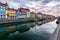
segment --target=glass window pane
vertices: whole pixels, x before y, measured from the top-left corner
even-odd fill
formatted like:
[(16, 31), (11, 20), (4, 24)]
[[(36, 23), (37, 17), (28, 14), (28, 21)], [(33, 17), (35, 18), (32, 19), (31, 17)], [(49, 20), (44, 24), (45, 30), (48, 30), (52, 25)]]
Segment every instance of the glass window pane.
[(3, 11), (3, 9), (0, 10)]
[(4, 7), (3, 7), (4, 9), (6, 8)]
[(5, 9), (3, 7), (3, 12), (5, 12)]
[(1, 7), (2, 9), (2, 6)]

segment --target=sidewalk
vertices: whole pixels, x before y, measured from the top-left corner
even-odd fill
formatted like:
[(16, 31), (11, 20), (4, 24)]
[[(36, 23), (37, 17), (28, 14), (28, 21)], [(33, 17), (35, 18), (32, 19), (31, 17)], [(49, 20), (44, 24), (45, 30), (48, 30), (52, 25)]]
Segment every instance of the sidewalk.
[(50, 38), (50, 40), (58, 40), (58, 35), (60, 28), (60, 24), (58, 24), (56, 29)]

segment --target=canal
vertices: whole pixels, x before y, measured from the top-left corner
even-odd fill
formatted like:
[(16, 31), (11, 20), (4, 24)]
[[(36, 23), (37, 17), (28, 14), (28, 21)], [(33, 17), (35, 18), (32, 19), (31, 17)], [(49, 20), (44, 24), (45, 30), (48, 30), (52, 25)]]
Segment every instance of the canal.
[(55, 30), (57, 26), (56, 24), (56, 20), (55, 20), (52, 22), (47, 23), (40, 25), (42, 24), (38, 24), (41, 22), (36, 22), (38, 23), (34, 22), (24, 23), (20, 23), (12, 24), (0, 25), (0, 40), (49, 40), (50, 36), (52, 35)]

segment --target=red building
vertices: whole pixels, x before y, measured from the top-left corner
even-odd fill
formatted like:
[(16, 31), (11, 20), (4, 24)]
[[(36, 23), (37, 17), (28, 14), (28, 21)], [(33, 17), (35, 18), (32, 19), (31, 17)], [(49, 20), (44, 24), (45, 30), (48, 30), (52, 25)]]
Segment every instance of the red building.
[(20, 8), (20, 10), (22, 13), (22, 15), (26, 15), (27, 12), (30, 11), (29, 9), (25, 8)]

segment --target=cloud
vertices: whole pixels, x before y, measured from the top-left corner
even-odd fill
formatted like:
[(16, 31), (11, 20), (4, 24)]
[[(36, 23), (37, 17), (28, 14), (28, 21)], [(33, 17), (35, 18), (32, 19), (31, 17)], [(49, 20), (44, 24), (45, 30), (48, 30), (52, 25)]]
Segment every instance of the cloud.
[[(32, 4), (32, 9), (33, 7), (36, 8), (36, 7), (40, 7), (40, 5), (42, 5), (43, 3), (42, 1), (44, 1), (44, 2), (48, 2), (48, 1), (44, 1), (44, 0), (10, 0), (10, 1), (9, 0), (0, 0), (1, 2), (7, 2), (9, 5), (14, 5), (15, 6), (14, 4), (17, 3), (18, 8), (20, 4), (20, 6), (30, 7), (31, 8), (31, 4)], [(10, 7), (13, 7), (13, 6), (10, 6)], [(12, 2), (10, 3), (10, 2)], [(13, 3), (11, 4), (11, 3)], [(16, 8), (14, 7), (14, 8)], [(41, 2), (41, 3), (40, 2)], [(29, 4), (30, 4), (30, 5)]]
[(35, 8), (40, 6), (40, 3), (36, 2), (29, 2), (25, 5), (30, 8)]
[[(43, 12), (44, 14), (44, 12), (48, 14), (50, 13), (47, 12), (52, 12), (50, 14), (52, 14), (54, 12), (58, 11), (59, 9), (56, 9), (59, 7), (60, 8), (60, 0), (0, 0), (0, 2), (2, 2), (6, 3), (7, 2), (8, 3), (10, 8), (13, 8), (18, 9), (20, 7), (24, 7), (28, 8), (32, 11), (36, 12)], [(39, 11), (37, 11), (37, 10), (38, 10)]]
[(49, 7), (57, 6), (60, 2), (53, 1), (48, 3), (44, 6), (51, 6)]
[(20, 5), (19, 3), (11, 2), (8, 3), (10, 8), (13, 8), (18, 9)]

